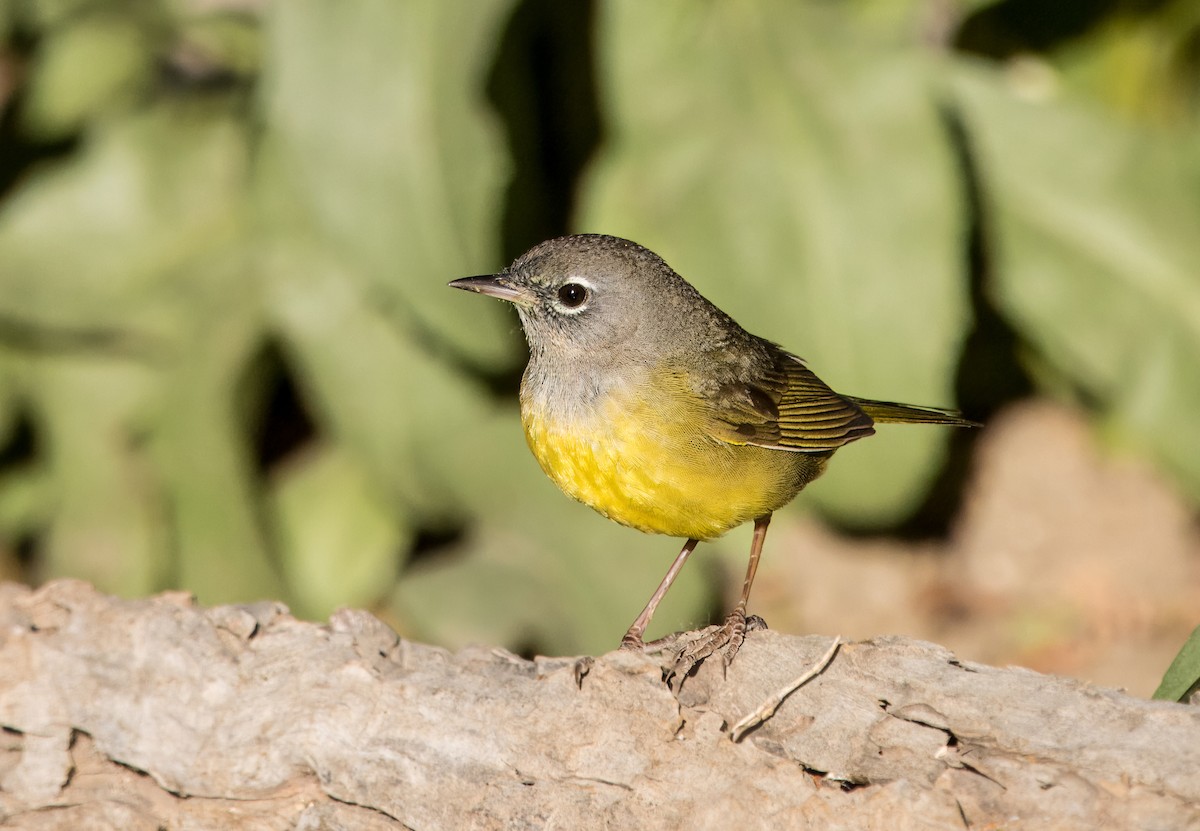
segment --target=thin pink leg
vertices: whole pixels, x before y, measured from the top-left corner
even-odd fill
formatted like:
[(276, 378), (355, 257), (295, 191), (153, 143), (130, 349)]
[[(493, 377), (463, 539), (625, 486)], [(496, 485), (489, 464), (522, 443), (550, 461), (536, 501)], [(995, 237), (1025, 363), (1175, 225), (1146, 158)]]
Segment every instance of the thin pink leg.
[(747, 609), (749, 596), (759, 563), (767, 529), (772, 516), (768, 514), (755, 520), (750, 557), (742, 590), (739, 601), (736, 607), (744, 615)]
[(644, 648), (643, 636), (657, 607), (667, 592), (690, 555), (698, 543), (697, 539), (689, 539), (685, 544), (647, 604), (629, 628), (621, 642), (621, 648), (640, 650)]
[(746, 613), (750, 592), (760, 560), (764, 539), (772, 515), (768, 514), (755, 520), (754, 532), (748, 566), (739, 601), (721, 626), (713, 627), (681, 651), (677, 657), (672, 676), (681, 680), (696, 666), (717, 651), (721, 653), (727, 667), (742, 644), (747, 627)]

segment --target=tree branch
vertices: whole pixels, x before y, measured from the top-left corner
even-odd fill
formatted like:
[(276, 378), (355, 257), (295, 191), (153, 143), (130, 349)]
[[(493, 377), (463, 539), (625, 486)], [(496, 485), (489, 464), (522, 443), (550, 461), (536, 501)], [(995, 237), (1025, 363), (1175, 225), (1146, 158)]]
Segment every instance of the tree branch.
[(456, 653), (404, 640), (364, 611), (339, 611), (326, 627), (295, 620), (278, 604), (203, 609), (179, 592), (137, 602), (110, 598), (79, 582), (59, 581), (35, 591), (7, 583), (0, 591), (0, 823), (16, 828), (163, 827), (395, 829), (552, 827), (563, 828), (1022, 828), (1191, 828), (1200, 821), (1200, 709), (1147, 701), (1073, 680), (961, 662), (935, 645), (895, 637), (843, 644), (825, 670), (789, 695), (772, 715), (735, 744), (728, 728), (818, 661), (831, 639), (753, 632), (723, 678), (719, 662), (710, 661), (675, 694), (664, 684), (658, 659), (616, 652), (579, 667), (573, 657), (524, 660), (499, 649), (473, 648)]

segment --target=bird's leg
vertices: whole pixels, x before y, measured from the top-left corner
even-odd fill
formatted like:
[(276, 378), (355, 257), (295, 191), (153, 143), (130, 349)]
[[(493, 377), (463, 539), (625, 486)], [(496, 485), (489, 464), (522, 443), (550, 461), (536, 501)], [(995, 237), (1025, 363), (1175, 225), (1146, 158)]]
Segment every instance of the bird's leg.
[(698, 543), (698, 539), (689, 539), (685, 544), (647, 604), (630, 627), (622, 639), (620, 648), (628, 650), (641, 650), (645, 649), (643, 638), (646, 629), (650, 622), (657, 607), (667, 592), (690, 555)]
[(680, 679), (687, 675), (693, 668), (716, 652), (721, 651), (726, 666), (732, 661), (743, 641), (747, 629), (765, 628), (765, 622), (755, 616), (751, 617), (749, 627), (746, 613), (750, 591), (756, 574), (766, 533), (771, 518), (768, 514), (757, 519), (755, 523), (748, 566), (739, 601), (732, 612), (727, 617), (723, 625), (709, 628), (705, 634), (688, 644), (677, 656), (672, 675)]

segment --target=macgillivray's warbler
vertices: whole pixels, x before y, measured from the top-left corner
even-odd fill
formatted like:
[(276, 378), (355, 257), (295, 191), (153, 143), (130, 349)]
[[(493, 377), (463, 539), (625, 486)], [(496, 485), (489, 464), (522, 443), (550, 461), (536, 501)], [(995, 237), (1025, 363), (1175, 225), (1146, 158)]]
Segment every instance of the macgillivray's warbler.
[(748, 332), (704, 297), (654, 253), (633, 242), (605, 235), (583, 234), (551, 239), (532, 248), (501, 273), (455, 280), (448, 285), (514, 303), (531, 351), (519, 394), (526, 440), (545, 473), (567, 494), (617, 522), (644, 531), (688, 539), (662, 581), (622, 639), (621, 648), (644, 649), (643, 636), (655, 610), (696, 545), (753, 519), (754, 529), (748, 567), (738, 603), (723, 625), (692, 641), (678, 656), (674, 672), (680, 677), (717, 650), (728, 663), (741, 645), (747, 625), (747, 603), (771, 515), (820, 474), (836, 449), (873, 433), (875, 421), (972, 426), (956, 412), (852, 397), (833, 392), (795, 355)]

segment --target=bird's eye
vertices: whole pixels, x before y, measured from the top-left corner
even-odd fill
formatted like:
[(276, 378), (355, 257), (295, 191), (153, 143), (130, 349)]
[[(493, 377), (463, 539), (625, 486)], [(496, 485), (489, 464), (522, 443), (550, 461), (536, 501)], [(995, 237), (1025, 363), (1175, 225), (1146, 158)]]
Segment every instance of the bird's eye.
[(586, 287), (578, 283), (567, 283), (560, 287), (557, 293), (559, 299), (562, 304), (569, 308), (576, 308), (583, 304), (586, 300), (588, 295), (588, 291)]

